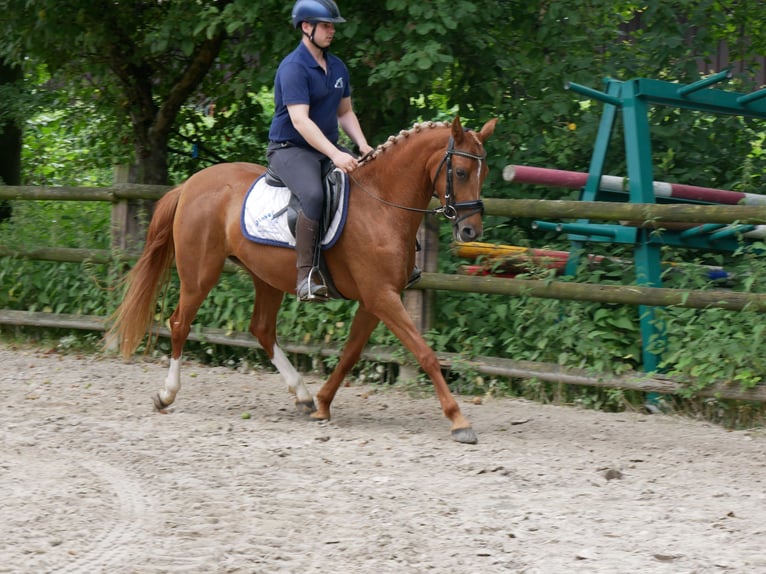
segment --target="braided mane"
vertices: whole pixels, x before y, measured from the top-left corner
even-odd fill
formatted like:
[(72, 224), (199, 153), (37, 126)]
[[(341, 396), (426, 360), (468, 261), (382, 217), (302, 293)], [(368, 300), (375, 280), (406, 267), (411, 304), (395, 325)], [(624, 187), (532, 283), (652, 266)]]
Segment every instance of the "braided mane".
[(361, 161), (360, 166), (368, 163), (372, 161), (389, 148), (406, 139), (414, 133), (418, 133), (424, 129), (429, 129), (441, 127), (448, 127), (452, 124), (448, 122), (441, 122), (427, 121), (429, 122), (417, 123), (408, 130), (402, 130), (396, 135), (390, 136), (384, 143), (379, 145)]

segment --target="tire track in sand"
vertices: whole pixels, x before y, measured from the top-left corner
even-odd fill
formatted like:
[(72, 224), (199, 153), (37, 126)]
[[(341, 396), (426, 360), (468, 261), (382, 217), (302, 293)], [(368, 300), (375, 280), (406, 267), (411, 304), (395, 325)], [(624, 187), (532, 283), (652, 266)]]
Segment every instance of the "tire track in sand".
[(13, 495), (15, 502), (6, 512), (0, 528), (0, 545), (11, 554), (11, 560), (0, 566), (0, 572), (42, 572), (80, 574), (117, 570), (114, 565), (130, 565), (131, 556), (137, 546), (146, 544), (146, 533), (152, 530), (153, 497), (123, 468), (119, 468), (79, 451), (41, 449), (25, 443), (24, 437), (10, 437), (3, 432), (4, 453), (0, 459), (0, 485), (3, 491)]

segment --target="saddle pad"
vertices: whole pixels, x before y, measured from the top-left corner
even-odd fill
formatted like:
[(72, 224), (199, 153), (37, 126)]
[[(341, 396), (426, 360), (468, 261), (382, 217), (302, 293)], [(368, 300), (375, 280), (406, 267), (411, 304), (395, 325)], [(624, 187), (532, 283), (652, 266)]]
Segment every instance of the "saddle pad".
[[(292, 194), (288, 187), (276, 187), (268, 184), (265, 177), (261, 176), (252, 185), (247, 193), (243, 206), (241, 217), (241, 231), (246, 238), (257, 243), (283, 247), (295, 247), (295, 238), (290, 229), (289, 216), (294, 210), (289, 205)], [(345, 225), (349, 186), (347, 177), (343, 174), (343, 190), (337, 203), (337, 207), (329, 222), (321, 241), (322, 249), (328, 249), (336, 243)]]

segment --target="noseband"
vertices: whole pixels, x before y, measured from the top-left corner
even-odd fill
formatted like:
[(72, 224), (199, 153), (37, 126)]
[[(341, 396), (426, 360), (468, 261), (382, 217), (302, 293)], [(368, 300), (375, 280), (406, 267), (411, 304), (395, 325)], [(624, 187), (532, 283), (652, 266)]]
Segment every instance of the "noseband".
[[(442, 169), (446, 167), (446, 180), (445, 201), (441, 208), (435, 210), (435, 213), (440, 213), (455, 225), (459, 224), (463, 220), (477, 213), (484, 215), (484, 202), (480, 199), (460, 202), (456, 202), (453, 191), (453, 177), (452, 156), (459, 156), (477, 160), (479, 163), (479, 174), (481, 173), (482, 163), (486, 156), (486, 152), (481, 155), (471, 153), (459, 150), (455, 150), (454, 145), (455, 145), (454, 138), (450, 136), (448, 148), (437, 169), (434, 179), (434, 186), (433, 195), (437, 198), (436, 186), (436, 182)], [(458, 219), (458, 211), (468, 211), (465, 215)]]

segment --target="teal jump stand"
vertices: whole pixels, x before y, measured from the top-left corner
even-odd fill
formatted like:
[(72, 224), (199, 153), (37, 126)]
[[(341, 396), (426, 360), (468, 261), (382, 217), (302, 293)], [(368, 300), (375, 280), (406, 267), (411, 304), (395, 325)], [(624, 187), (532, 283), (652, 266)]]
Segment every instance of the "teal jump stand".
[[(605, 79), (603, 92), (570, 82), (565, 88), (601, 102), (604, 106), (585, 185), (580, 194), (581, 201), (625, 201), (626, 195), (601, 190), (599, 186), (618, 113), (622, 115), (627, 171), (628, 201), (632, 203), (658, 203), (654, 190), (652, 151), (648, 116), (651, 106), (662, 105), (717, 114), (737, 115), (766, 120), (766, 89), (744, 94), (716, 89), (711, 87), (732, 78), (728, 69), (687, 85), (652, 79), (641, 78), (624, 81)], [(649, 229), (610, 224), (592, 223), (585, 218), (573, 223), (534, 222), (538, 228), (566, 232), (572, 244), (571, 253), (566, 269), (567, 274), (573, 275), (577, 268), (579, 256), (586, 242), (601, 242), (633, 244), (637, 285), (657, 287), (662, 286), (660, 248), (665, 245), (715, 251), (732, 251), (738, 248), (740, 234), (753, 228), (746, 226), (701, 226), (681, 231), (664, 230), (660, 235)], [(664, 328), (652, 306), (639, 306), (643, 369), (647, 372), (658, 371), (665, 339)], [(662, 198), (662, 202), (685, 201)]]

